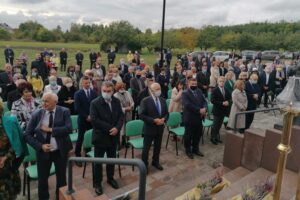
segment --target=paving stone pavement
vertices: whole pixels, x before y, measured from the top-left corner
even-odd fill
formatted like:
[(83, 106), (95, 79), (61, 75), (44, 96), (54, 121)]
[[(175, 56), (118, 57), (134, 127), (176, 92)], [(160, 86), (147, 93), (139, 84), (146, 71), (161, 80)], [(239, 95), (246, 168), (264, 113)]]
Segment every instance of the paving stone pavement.
[[(188, 183), (193, 180), (195, 181), (197, 177), (212, 171), (218, 164), (222, 162), (223, 156), (224, 145), (214, 145), (209, 142), (209, 137), (206, 130), (204, 136), (204, 144), (200, 144), (200, 149), (206, 156), (202, 158), (196, 156), (195, 159), (191, 160), (185, 155), (183, 146), (180, 141), (178, 145), (180, 155), (176, 156), (175, 149), (175, 142), (170, 141), (167, 150), (165, 146), (166, 145), (167, 131), (165, 131), (162, 144), (161, 155), (161, 163), (164, 168), (164, 171), (159, 171), (151, 166), (149, 168), (149, 173), (147, 177), (146, 199), (159, 199), (162, 194), (173, 190), (175, 192), (167, 199), (173, 199), (180, 194), (176, 194), (176, 188)], [(115, 177), (121, 188), (117, 190), (112, 189), (106, 182), (106, 176), (104, 171), (104, 178), (103, 183), (104, 193), (108, 195), (111, 198), (138, 187), (138, 169), (132, 172), (132, 168), (128, 166), (121, 166), (122, 177), (119, 177), (118, 173), (118, 169), (116, 166)], [(88, 163), (86, 174), (84, 180), (82, 177), (83, 168), (73, 167), (73, 179), (75, 187), (79, 190), (85, 188), (89, 189), (94, 195), (94, 191), (92, 187), (92, 180), (91, 165)], [(254, 122), (253, 122), (252, 127), (262, 129), (273, 128), (274, 123), (282, 118), (279, 111), (275, 111), (276, 117), (273, 112), (255, 114)], [(49, 188), (51, 199), (54, 199), (55, 187), (55, 175), (49, 178)], [(31, 200), (37, 200), (37, 181), (31, 181)], [(224, 141), (225, 130), (224, 125), (221, 130), (221, 137)], [(135, 150), (135, 155), (137, 158), (141, 158), (141, 151)], [(17, 200), (24, 200), (28, 198), (25, 196), (19, 195)], [(124, 157), (125, 151), (123, 148), (121, 151), (120, 157)], [(150, 151), (149, 159), (152, 157), (152, 151)], [(21, 176), (23, 173), (23, 168), (20, 168)], [(132, 154), (130, 149), (128, 155)]]

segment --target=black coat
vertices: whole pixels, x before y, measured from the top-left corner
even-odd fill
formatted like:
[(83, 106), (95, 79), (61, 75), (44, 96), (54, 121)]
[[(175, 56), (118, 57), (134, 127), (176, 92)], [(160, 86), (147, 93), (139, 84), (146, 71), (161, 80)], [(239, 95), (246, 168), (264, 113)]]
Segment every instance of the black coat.
[(77, 53), (75, 56), (75, 58), (77, 62), (78, 63), (83, 61), (84, 57), (85, 56), (81, 53)]
[(120, 76), (123, 78), (125, 75), (126, 73), (127, 75), (128, 71), (129, 66), (125, 64), (123, 64), (123, 68), (122, 70), (122, 66), (120, 63), (118, 70), (119, 68), (120, 73), (121, 71)]
[(223, 69), (222, 71), (221, 67), (219, 67), (219, 72), (220, 76), (225, 76), (225, 75), (228, 71), (228, 69), (227, 68), (223, 68)]
[(144, 121), (144, 134), (146, 135), (150, 135), (154, 136), (157, 134), (162, 134), (164, 130), (164, 125), (158, 125), (154, 124), (154, 119), (157, 118), (165, 118), (165, 123), (168, 119), (168, 115), (169, 116), (167, 105), (165, 99), (159, 96), (159, 100), (161, 105), (161, 114), (160, 116), (157, 110), (156, 105), (151, 95), (150, 97), (144, 98), (141, 102), (140, 109), (140, 113), (139, 115), (140, 119)]
[(252, 84), (248, 81), (247, 80), (245, 87), (245, 89), (247, 97), (248, 103), (247, 110), (255, 110), (257, 107), (259, 101), (254, 99), (253, 95), (256, 94), (259, 96), (261, 92), (260, 91), (260, 86), (257, 84)]
[[(205, 95), (206, 97), (207, 95), (207, 91), (209, 87), (210, 81), (210, 73), (206, 72), (205, 74), (200, 71), (201, 72), (198, 72), (196, 77), (197, 81), (197, 85), (200, 90), (201, 88), (201, 90)], [(202, 86), (207, 86), (207, 88), (206, 89)]]
[(174, 88), (176, 86), (177, 82), (182, 80), (186, 78), (185, 77), (182, 73), (180, 75), (179, 73), (175, 71), (173, 74), (173, 77), (171, 83), (172, 88)]
[(137, 105), (140, 105), (141, 101), (145, 98), (151, 95), (149, 92), (149, 88), (147, 87), (145, 88), (139, 93), (138, 98)]
[(266, 73), (264, 72), (260, 75), (259, 80), (259, 84), (261, 88), (262, 93), (264, 91), (263, 87), (265, 86), (268, 87), (268, 91), (272, 91), (275, 92), (275, 74), (274, 72), (270, 73), (269, 78), (268, 84), (266, 84)]
[(126, 84), (126, 89), (129, 89), (130, 87), (130, 82), (133, 77), (135, 77), (134, 74), (126, 73), (123, 78), (123, 82)]
[(226, 101), (231, 102), (231, 97), (229, 92), (227, 89), (223, 88), (225, 93), (225, 98), (223, 95), (219, 87), (217, 87), (213, 89), (212, 94), (211, 101), (214, 106), (213, 107), (212, 111), (213, 115), (218, 116), (228, 116), (230, 111), (230, 105), (226, 106), (223, 105), (223, 102)]
[(124, 114), (121, 107), (120, 101), (112, 95), (111, 105), (112, 111), (111, 111), (109, 106), (101, 95), (91, 102), (90, 111), (91, 121), (93, 129), (92, 144), (96, 147), (114, 147), (118, 144), (119, 133), (115, 136), (111, 136), (109, 131), (115, 127), (120, 131), (123, 125), (124, 121)]
[(130, 87), (132, 90), (132, 97), (135, 103), (137, 102), (137, 98), (139, 94), (142, 90), (140, 90), (139, 86), (138, 81), (141, 81), (142, 89), (146, 88), (145, 87), (145, 84), (143, 80), (142, 79), (138, 80), (138, 78), (134, 77), (136, 78), (132, 78), (130, 81)]
[(65, 101), (70, 100), (74, 100), (74, 95), (76, 91), (76, 89), (73, 85), (69, 90), (66, 86), (62, 86), (60, 91), (59, 91), (57, 95), (58, 95), (58, 105), (68, 108), (69, 108), (71, 115), (75, 115), (76, 114), (74, 106), (74, 102), (70, 104), (65, 103)]
[(7, 106), (9, 110), (11, 110), (13, 102), (19, 100), (22, 96), (22, 94), (18, 91), (20, 90), (16, 89), (8, 93), (7, 98)]
[(198, 128), (198, 126), (202, 126), (202, 121), (204, 118), (204, 116), (201, 116), (200, 111), (201, 108), (207, 108), (207, 104), (203, 94), (200, 89), (195, 90), (197, 96), (195, 97), (191, 89), (188, 89), (184, 91), (182, 95), (183, 111), (183, 123), (186, 125), (192, 126), (196, 125)]
[(62, 64), (66, 64), (67, 63), (67, 59), (68, 57), (67, 52), (63, 51), (61, 51), (59, 55), (60, 55), (60, 63)]
[(46, 63), (41, 60), (34, 60), (36, 61), (32, 61), (31, 66), (31, 70), (33, 67), (37, 68), (38, 72), (38, 76), (39, 74), (42, 78), (44, 82), (48, 77), (49, 72)]
[(78, 121), (79, 125), (85, 125), (86, 119), (90, 113), (90, 105), (91, 101), (95, 99), (97, 96), (96, 92), (94, 90), (90, 89), (90, 98), (88, 99), (83, 89), (76, 91), (74, 95), (75, 105), (75, 110), (78, 114)]

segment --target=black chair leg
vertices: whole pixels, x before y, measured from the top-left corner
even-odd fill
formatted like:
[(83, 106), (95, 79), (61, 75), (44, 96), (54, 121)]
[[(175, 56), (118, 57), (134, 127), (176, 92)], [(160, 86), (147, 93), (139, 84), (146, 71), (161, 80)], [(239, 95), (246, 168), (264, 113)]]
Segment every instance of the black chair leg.
[[(26, 173), (24, 169), (23, 180), (23, 196), (25, 196), (26, 182), (26, 176), (27, 178)], [(25, 167), (25, 166), (24, 165), (24, 167)]]
[[(134, 147), (132, 145), (132, 159), (134, 159)], [(132, 166), (132, 171), (134, 171), (134, 166)]]
[(31, 177), (27, 176), (27, 192), (28, 200), (30, 200), (30, 178)]
[(169, 131), (166, 143), (166, 150), (167, 148), (170, 135), (170, 133)]
[(177, 141), (177, 137), (178, 136), (174, 135), (175, 139), (176, 149), (176, 154), (178, 157), (178, 148)]
[(82, 178), (86, 177), (85, 176), (86, 167), (87, 163), (85, 161), (84, 165), (83, 174), (82, 173)]
[(125, 157), (126, 159), (128, 148), (128, 147), (125, 147)]

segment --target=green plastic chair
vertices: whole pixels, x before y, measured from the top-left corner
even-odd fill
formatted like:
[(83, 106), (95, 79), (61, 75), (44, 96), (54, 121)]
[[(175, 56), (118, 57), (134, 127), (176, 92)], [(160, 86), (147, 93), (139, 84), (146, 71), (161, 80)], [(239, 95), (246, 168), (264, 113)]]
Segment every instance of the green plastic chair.
[(172, 95), (172, 89), (169, 89), (168, 92), (167, 96), (168, 94), (168, 99), (171, 99)]
[(170, 106), (171, 99), (166, 99), (167, 108), (169, 109), (169, 104)]
[(178, 157), (178, 151), (177, 138), (178, 136), (181, 137), (184, 135), (185, 129), (185, 128), (179, 125), (183, 122), (182, 121), (181, 113), (177, 112), (171, 112), (170, 114), (169, 112), (169, 117), (167, 123), (168, 135), (166, 145), (166, 150), (167, 148), (169, 139), (170, 135), (170, 134), (174, 134), (175, 138), (176, 150), (176, 154)]
[(3, 102), (3, 113), (7, 112), (8, 111), (9, 111), (7, 104), (7, 102)]
[(130, 88), (129, 87), (127, 91), (132, 95), (132, 89)]
[[(85, 151), (89, 149), (92, 149), (89, 151), (85, 153), (86, 157), (90, 157), (93, 158), (95, 157), (93, 148), (92, 139), (92, 129), (91, 129), (87, 131), (86, 130), (84, 137), (83, 144), (83, 148)], [(86, 161), (84, 164), (83, 174), (82, 176), (83, 178), (85, 177), (86, 167)], [(121, 178), (121, 169), (119, 164), (119, 175)], [(119, 158), (119, 153), (117, 150), (117, 156), (115, 157)], [(107, 157), (105, 153), (104, 157)]]
[[(28, 200), (30, 200), (30, 181), (32, 180), (36, 180), (38, 179), (37, 164), (29, 165), (30, 162), (36, 162), (36, 152), (34, 148), (27, 144), (28, 154), (28, 155), (24, 157), (23, 161), (24, 169), (23, 188), (23, 196), (25, 195), (26, 185), (27, 183), (27, 196)], [(55, 167), (53, 163), (52, 163), (50, 171), (50, 176), (54, 174), (55, 174)]]
[(71, 140), (71, 142), (76, 142), (78, 138), (78, 115), (72, 115), (71, 117), (72, 129), (73, 129), (71, 134), (69, 135)]
[(211, 102), (212, 93), (210, 92), (208, 92), (207, 95), (208, 102)]
[(11, 114), (11, 112), (10, 111), (6, 111), (4, 114), (4, 116), (10, 116)]
[(212, 103), (209, 103), (207, 104), (208, 108), (208, 118), (210, 119), (214, 118), (213, 117), (212, 113), (213, 105)]
[(202, 121), (203, 131), (202, 140), (202, 144), (204, 144), (204, 134), (206, 127), (207, 129), (207, 136), (209, 134), (209, 130), (210, 131), (213, 124), (213, 121), (206, 118), (204, 119), (206, 120)]
[[(134, 149), (143, 149), (143, 146), (144, 138), (140, 136), (142, 136), (143, 133), (144, 123), (142, 120), (134, 120), (127, 122), (125, 128), (125, 134), (128, 139), (129, 137), (129, 140), (127, 142), (131, 145), (132, 151), (132, 158), (134, 158)], [(126, 148), (125, 153), (125, 159), (127, 155), (128, 148)], [(132, 166), (132, 170), (134, 170), (134, 166)], [(130, 138), (130, 137), (135, 137), (131, 139)], [(138, 137), (139, 135), (140, 137)]]

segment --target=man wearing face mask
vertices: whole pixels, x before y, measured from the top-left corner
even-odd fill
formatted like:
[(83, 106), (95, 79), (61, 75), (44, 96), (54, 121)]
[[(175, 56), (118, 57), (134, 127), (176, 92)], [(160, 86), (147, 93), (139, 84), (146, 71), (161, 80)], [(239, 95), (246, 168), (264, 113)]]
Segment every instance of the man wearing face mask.
[(128, 73), (128, 69), (129, 67), (125, 62), (124, 58), (121, 58), (120, 60), (120, 64), (118, 70), (119, 68), (120, 74), (120, 76), (123, 78), (125, 75), (126, 74)]
[(202, 92), (197, 86), (197, 79), (192, 78), (188, 80), (188, 89), (185, 90), (182, 95), (182, 101), (184, 109), (183, 110), (183, 122), (185, 127), (184, 140), (184, 144), (186, 153), (189, 158), (193, 160), (193, 154), (203, 157), (204, 156), (202, 152), (200, 152), (199, 147), (200, 138), (202, 137), (202, 121), (205, 117), (207, 109), (207, 103)]
[(153, 155), (152, 160), (152, 165), (159, 170), (163, 170), (162, 166), (159, 159), (162, 139), (162, 137), (164, 130), (164, 126), (167, 120), (169, 115), (167, 106), (166, 102), (164, 98), (160, 97), (161, 93), (161, 88), (158, 83), (154, 83), (150, 86), (151, 96), (144, 98), (141, 103), (140, 108), (140, 119), (144, 121), (144, 144), (142, 154), (142, 159), (148, 170), (148, 157), (150, 148), (153, 141), (154, 141)]
[[(91, 102), (90, 111), (91, 121), (93, 129), (93, 138), (92, 142), (94, 146), (95, 157), (104, 157), (105, 153), (108, 158), (116, 158), (116, 153), (119, 136), (119, 134), (124, 122), (124, 114), (122, 110), (120, 102), (117, 98), (113, 96), (113, 91), (114, 85), (110, 82), (106, 81), (102, 83), (101, 90), (101, 96), (100, 96)], [(102, 175), (102, 164), (95, 164), (93, 177), (93, 181), (95, 189), (96, 194), (99, 195), (103, 194), (102, 183), (103, 176)], [(114, 165), (106, 165), (107, 181), (108, 184), (115, 189), (119, 188), (118, 184), (114, 178)]]
[(58, 94), (59, 90), (60, 92), (61, 86), (57, 84), (57, 78), (54, 76), (50, 76), (49, 79), (49, 85), (47, 85), (45, 86), (44, 93), (51, 92), (56, 93), (54, 94)]
[[(55, 76), (56, 77), (56, 81), (58, 85), (63, 86), (63, 83), (61, 78), (59, 76), (58, 78), (57, 71), (56, 70), (52, 68), (50, 71), (49, 78), (51, 76)], [(46, 84), (44, 85), (48, 85), (49, 83), (49, 79), (50, 78), (46, 79), (44, 83)]]
[(207, 70), (207, 67), (206, 62), (204, 62), (201, 68), (201, 71), (198, 72), (196, 77), (197, 81), (198, 88), (201, 89), (201, 90), (205, 96), (206, 97), (207, 97), (207, 93), (210, 83), (210, 74)]
[(162, 95), (163, 98), (167, 99), (169, 97), (167, 96), (168, 90), (168, 86), (170, 81), (169, 77), (166, 73), (166, 69), (164, 67), (161, 69), (161, 73), (157, 76), (157, 83), (159, 83), (161, 87)]
[(130, 87), (132, 90), (132, 97), (134, 101), (135, 105), (135, 107), (133, 111), (133, 119), (135, 119), (136, 112), (135, 114), (136, 107), (138, 103), (138, 96), (141, 91), (145, 88), (145, 83), (141, 78), (141, 71), (139, 70), (136, 71), (136, 76), (132, 78), (131, 77), (130, 83)]
[[(78, 138), (76, 143), (75, 154), (78, 157), (82, 156), (81, 155), (81, 149), (85, 131), (91, 129), (91, 128), (90, 105), (91, 101), (97, 97), (95, 90), (91, 89), (90, 86), (90, 78), (87, 76), (83, 76), (81, 79), (81, 89), (76, 92), (75, 91), (74, 97), (75, 103), (74, 101), (75, 110), (78, 114)], [(80, 163), (74, 163), (81, 168), (82, 164)]]
[[(259, 103), (260, 89), (259, 85), (258, 84), (258, 77), (256, 74), (252, 74), (250, 77), (249, 81), (246, 82), (245, 89), (247, 97), (248, 102), (247, 111), (253, 110), (257, 110), (256, 109)], [(246, 124), (245, 129), (246, 129), (250, 128), (254, 118), (254, 113), (250, 113), (246, 114)]]

